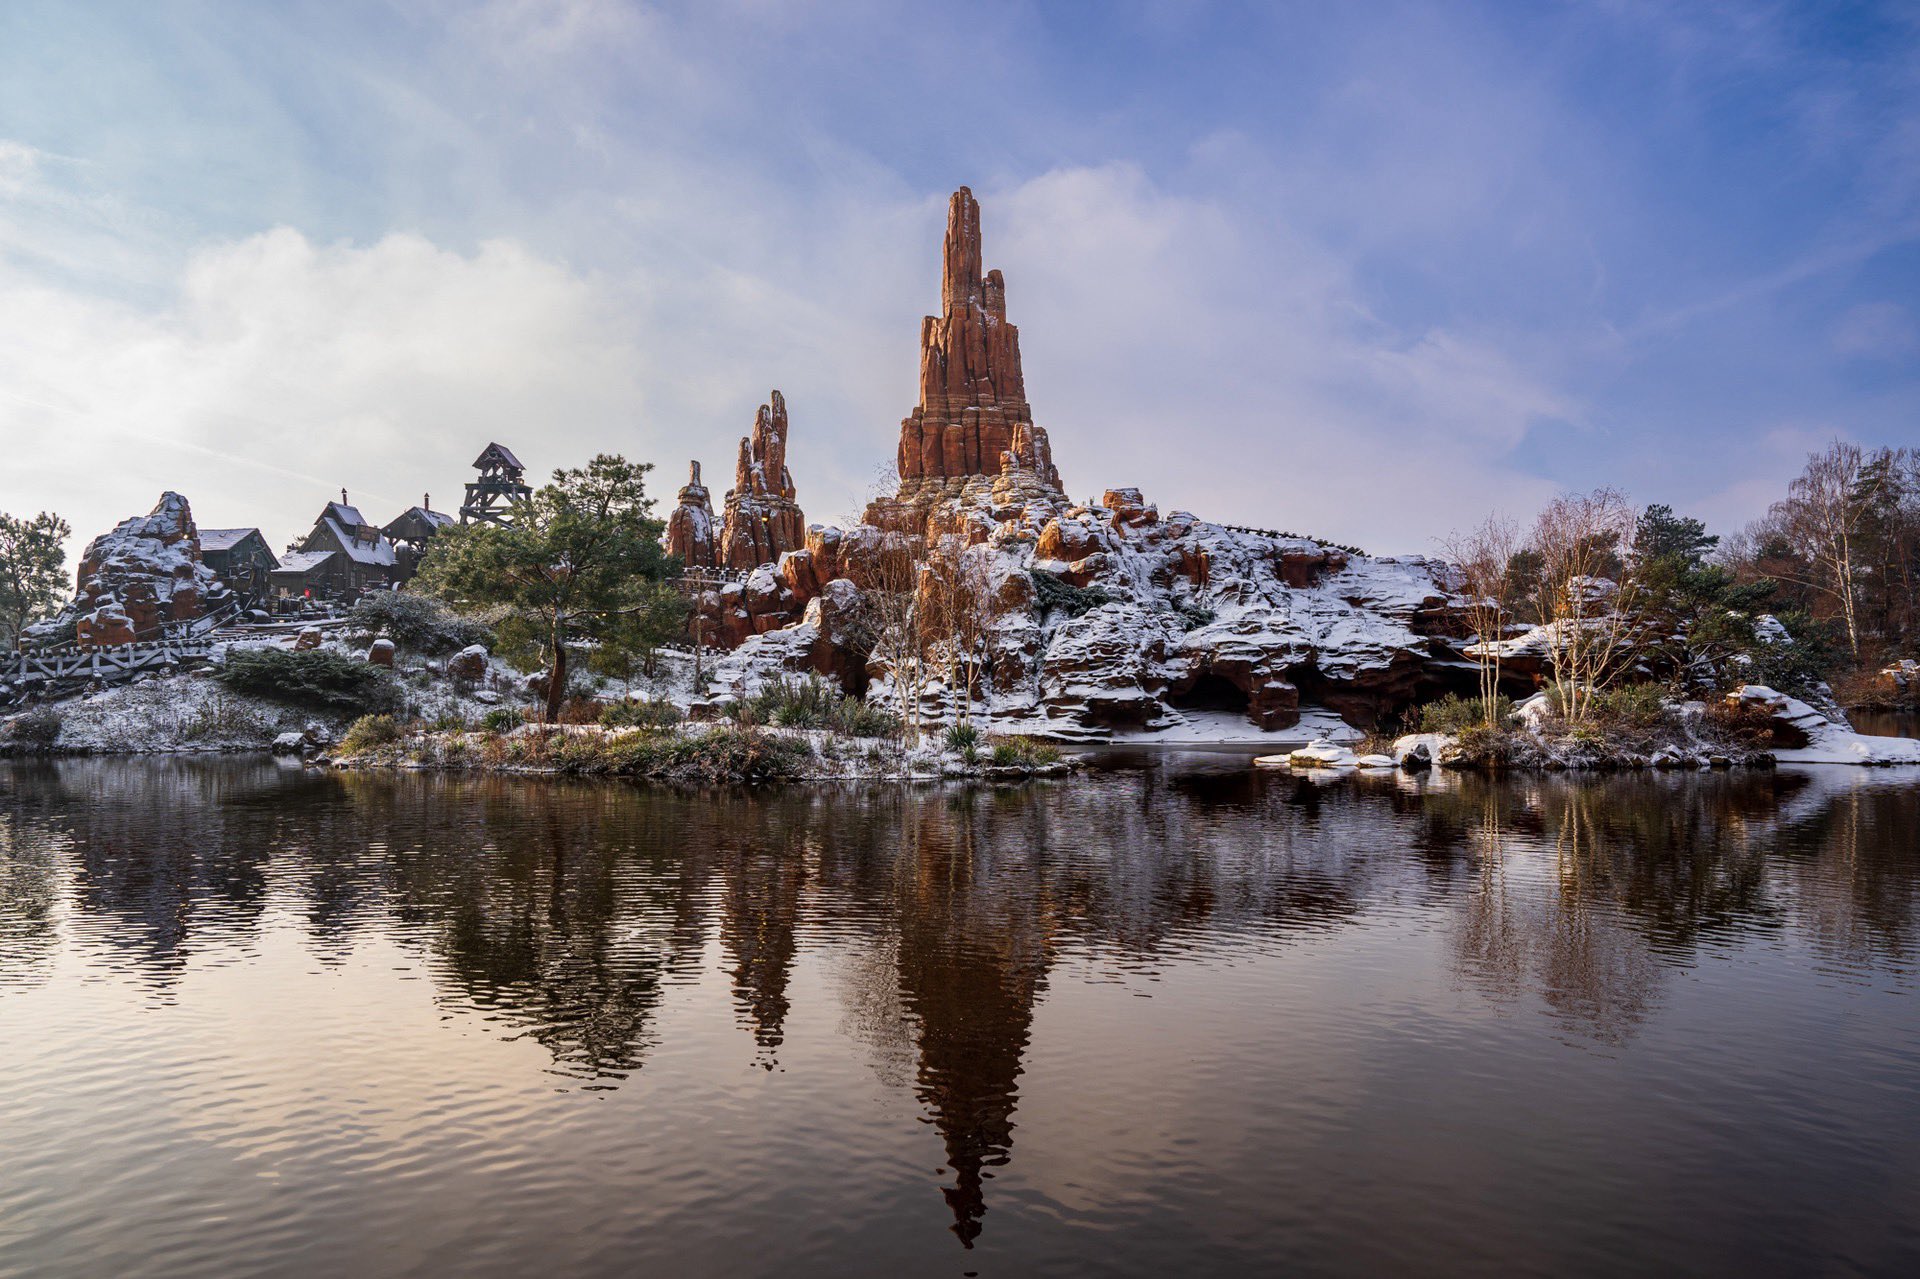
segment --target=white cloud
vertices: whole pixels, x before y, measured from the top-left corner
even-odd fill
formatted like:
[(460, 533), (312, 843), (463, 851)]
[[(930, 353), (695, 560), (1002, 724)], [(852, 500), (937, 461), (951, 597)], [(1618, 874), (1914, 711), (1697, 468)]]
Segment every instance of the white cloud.
[[(464, 254), (400, 232), (368, 245), (319, 245), (290, 227), (199, 248), (181, 263), (163, 306), (145, 308), (15, 271), (0, 275), (0, 415), (16, 461), (0, 484), (0, 508), (59, 508), (83, 539), (178, 487), (207, 525), (260, 524), (277, 544), (299, 533), (321, 501), (342, 486), (387, 513), (428, 492), (451, 509), (470, 459), (489, 438), (502, 438), (540, 471), (607, 450), (657, 462), (656, 494), (668, 502), (690, 455), (724, 488), (735, 442), (770, 385), (785, 389), (796, 417), (792, 463), (811, 518), (836, 521), (857, 510), (911, 400), (918, 315), (935, 304), (943, 198), (879, 199), (793, 240), (779, 211), (740, 218), (737, 249), (654, 208), (645, 244), (709, 237), (701, 254), (642, 251), (627, 274), (582, 273), (512, 240), (491, 240)], [(1136, 483), (1165, 506), (1416, 551), (1470, 509), (1531, 506), (1549, 487), (1501, 460), (1540, 422), (1572, 414), (1566, 400), (1491, 342), (1441, 328), (1403, 336), (1372, 317), (1334, 256), (1275, 228), (1252, 227), (1221, 205), (1165, 193), (1134, 165), (1062, 169), (984, 196), (989, 263), (1008, 271), (1011, 316), (1023, 327), (1031, 395), (1075, 494)]]
[(630, 344), (612, 339), (614, 317), (602, 288), (510, 242), (487, 242), (470, 256), (449, 252), (413, 235), (391, 235), (368, 247), (314, 245), (298, 232), (284, 228), (198, 251), (185, 262), (172, 303), (156, 312), (16, 277), (0, 277), (0, 417), (13, 461), (0, 488), (0, 507), (61, 509), (82, 538), (150, 505), (164, 487), (187, 492), (203, 524), (263, 526), (277, 542), (301, 531), (327, 495), (343, 486), (367, 498), (373, 511), (397, 510), (431, 489), (439, 506), (454, 507), (464, 466), (490, 437), (508, 438), (534, 465), (574, 462), (593, 446), (616, 448), (644, 397)]

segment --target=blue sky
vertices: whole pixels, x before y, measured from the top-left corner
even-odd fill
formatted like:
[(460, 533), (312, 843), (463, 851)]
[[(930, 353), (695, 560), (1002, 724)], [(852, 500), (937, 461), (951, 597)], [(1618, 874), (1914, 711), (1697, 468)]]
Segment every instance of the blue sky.
[(656, 461), (665, 500), (694, 456), (720, 481), (768, 388), (784, 390), (793, 415), (792, 467), (810, 520), (841, 521), (859, 508), (914, 397), (918, 318), (938, 302), (938, 244), (947, 192), (965, 182), (983, 199), (987, 262), (1005, 270), (1034, 406), (1074, 495), (1136, 483), (1164, 508), (1317, 533), (1384, 551), (1420, 551), (1492, 508), (1523, 516), (1555, 490), (1610, 484), (1733, 528), (1760, 513), (1811, 449), (1837, 435), (1870, 444), (1920, 444), (1920, 20), (1912, 6), (1639, 3), (1245, 4), (586, 3), (15, 4), (0, 24), (0, 510), (61, 509), (84, 538), (177, 487), (206, 526), (261, 523), (279, 544), (343, 485), (380, 518), (428, 491), (450, 508), (470, 457), (497, 436), (542, 471), (608, 449)]

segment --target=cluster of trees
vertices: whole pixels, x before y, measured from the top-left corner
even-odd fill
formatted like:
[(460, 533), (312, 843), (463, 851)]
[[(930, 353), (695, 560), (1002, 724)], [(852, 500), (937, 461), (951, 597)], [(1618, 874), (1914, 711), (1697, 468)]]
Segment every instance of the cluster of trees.
[(1855, 665), (1869, 665), (1920, 649), (1920, 480), (1920, 450), (1905, 448), (1868, 451), (1849, 443), (1837, 442), (1810, 458), (1804, 471), (1763, 517), (1729, 543), (1723, 560), (1742, 580), (1771, 582), (1783, 606), (1802, 612), (1829, 631)]
[(1727, 541), (1663, 504), (1637, 509), (1616, 489), (1556, 497), (1526, 526), (1498, 515), (1446, 540), (1444, 551), (1461, 575), (1480, 676), (1480, 703), (1489, 727), (1495, 727), (1504, 648), (1497, 642), (1521, 627), (1536, 627), (1560, 713), (1576, 724), (1589, 715), (1596, 694), (1628, 678), (1662, 680), (1691, 693), (1711, 692), (1735, 682), (1762, 682), (1801, 692), (1831, 681), (1845, 701), (1882, 663), (1920, 648), (1920, 450), (1866, 450), (1838, 441), (1810, 458), (1803, 472), (1760, 520)]

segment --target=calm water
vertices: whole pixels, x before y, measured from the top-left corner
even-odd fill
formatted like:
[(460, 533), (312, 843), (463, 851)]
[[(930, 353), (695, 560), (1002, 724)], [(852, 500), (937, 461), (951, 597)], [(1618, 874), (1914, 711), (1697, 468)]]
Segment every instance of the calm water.
[(1241, 756), (1110, 759), (1075, 783), (1028, 790), (719, 792), (308, 774), (267, 763), (79, 761), (0, 770), (0, 1272), (9, 1275), (612, 1274), (1543, 1273), (1916, 1273), (1920, 1248), (1920, 779), (1848, 769), (1586, 781), (1386, 778), (1325, 784), (1250, 771)]

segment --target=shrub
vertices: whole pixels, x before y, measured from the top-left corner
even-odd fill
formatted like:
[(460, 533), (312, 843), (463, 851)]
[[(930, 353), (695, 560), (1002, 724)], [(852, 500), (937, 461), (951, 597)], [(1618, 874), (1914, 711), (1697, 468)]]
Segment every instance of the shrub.
[(959, 723), (949, 728), (945, 735), (945, 745), (948, 750), (964, 753), (977, 747), (982, 736), (977, 727), (970, 723)]
[[(1484, 701), (1479, 697), (1462, 698), (1454, 694), (1449, 694), (1420, 708), (1420, 728), (1421, 732), (1457, 735), (1476, 727), (1484, 727), (1486, 720)], [(1495, 722), (1504, 724), (1513, 711), (1512, 699), (1499, 694), (1494, 702)]]
[(351, 755), (361, 753), (394, 743), (404, 736), (404, 728), (394, 715), (381, 713), (360, 716), (352, 723), (340, 739), (339, 748), (342, 753)]
[(1038, 607), (1043, 614), (1058, 609), (1073, 617), (1077, 617), (1098, 606), (1112, 602), (1114, 597), (1100, 587), (1075, 587), (1055, 573), (1035, 569), (1028, 572), (1035, 588)]
[(660, 700), (625, 700), (605, 705), (600, 712), (599, 723), (609, 728), (636, 727), (650, 729), (668, 728), (679, 723), (684, 718), (681, 710), (671, 702)]
[(586, 725), (599, 723), (602, 715), (602, 705), (591, 698), (575, 696), (569, 698), (562, 703), (555, 722), (568, 725)]
[(749, 726), (773, 725), (796, 728), (821, 729), (855, 737), (892, 737), (901, 731), (899, 718), (859, 698), (847, 696), (825, 681), (812, 677), (801, 680), (783, 681), (763, 688), (759, 693), (731, 704), (726, 713), (738, 723)]
[(1025, 736), (998, 738), (993, 744), (991, 760), (994, 765), (1003, 767), (1014, 766), (1029, 768), (1045, 767), (1059, 762), (1061, 754), (1057, 746)]
[(361, 596), (347, 615), (354, 625), (368, 632), (385, 632), (400, 647), (430, 655), (450, 653), (474, 643), (493, 646), (494, 636), (484, 625), (456, 614), (439, 600), (405, 591), (374, 591)]
[(12, 721), (10, 737), (16, 745), (36, 750), (50, 749), (60, 736), (63, 724), (62, 718), (58, 711), (48, 705), (27, 710)]
[(502, 706), (491, 709), (482, 717), (482, 727), (489, 732), (499, 734), (509, 733), (524, 722), (524, 715), (518, 708)]
[(371, 713), (398, 711), (403, 700), (399, 688), (384, 669), (326, 649), (300, 652), (279, 648), (231, 649), (217, 677), (235, 691), (295, 704), (332, 710)]
[(1601, 724), (1628, 728), (1645, 729), (1655, 727), (1666, 718), (1666, 688), (1656, 684), (1636, 684), (1598, 691), (1592, 696), (1590, 712)]

